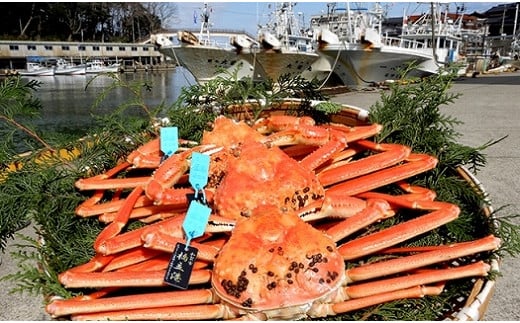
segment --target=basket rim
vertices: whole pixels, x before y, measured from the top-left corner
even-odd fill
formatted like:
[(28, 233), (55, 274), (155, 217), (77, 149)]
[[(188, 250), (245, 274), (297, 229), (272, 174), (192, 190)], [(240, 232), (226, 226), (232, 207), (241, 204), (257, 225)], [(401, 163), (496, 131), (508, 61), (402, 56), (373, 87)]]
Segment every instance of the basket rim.
[[(496, 280), (487, 279), (483, 277), (484, 282), (477, 294), (469, 296), (466, 305), (459, 309), (456, 315), (455, 314), (450, 320), (465, 321), (479, 321), (484, 317), (487, 307), (496, 287)], [(485, 204), (484, 202), (483, 210), (488, 217), (492, 217), (493, 209), (492, 205), (490, 202), (484, 186), (478, 179), (468, 168), (463, 165), (458, 167), (459, 174), (467, 181), (474, 185), (474, 189), (482, 193), (484, 197)], [(500, 258), (495, 259), (491, 259), (490, 263), (492, 271), (500, 272)], [(493, 226), (498, 226), (497, 222), (493, 220)]]

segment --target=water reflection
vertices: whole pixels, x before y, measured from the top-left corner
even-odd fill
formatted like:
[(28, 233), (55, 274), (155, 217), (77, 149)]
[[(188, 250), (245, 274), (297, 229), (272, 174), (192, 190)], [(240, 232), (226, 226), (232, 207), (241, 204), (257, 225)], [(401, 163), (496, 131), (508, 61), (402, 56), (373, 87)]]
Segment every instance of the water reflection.
[[(35, 95), (41, 100), (43, 107), (40, 120), (35, 124), (42, 130), (76, 129), (80, 130), (92, 124), (92, 115), (98, 115), (108, 113), (121, 104), (133, 99), (132, 95), (127, 89), (119, 88), (113, 89), (95, 110), (92, 107), (99, 95), (114, 82), (114, 79), (108, 76), (76, 75), (72, 76), (64, 75), (57, 75), (53, 77), (41, 77), (36, 79), (42, 83)], [(175, 70), (166, 71), (144, 72), (119, 74), (123, 80), (130, 83), (136, 81), (147, 82), (152, 86), (151, 91), (142, 92), (145, 102), (150, 106), (156, 106), (162, 102), (172, 103), (178, 98), (182, 87), (193, 83), (181, 71)]]

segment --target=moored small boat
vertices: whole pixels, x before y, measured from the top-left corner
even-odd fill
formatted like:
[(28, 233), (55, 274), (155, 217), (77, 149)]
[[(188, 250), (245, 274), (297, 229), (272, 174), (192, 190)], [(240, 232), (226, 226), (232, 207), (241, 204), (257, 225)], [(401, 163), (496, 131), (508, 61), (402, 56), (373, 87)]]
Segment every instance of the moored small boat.
[(18, 73), (23, 76), (54, 76), (55, 74), (55, 68), (53, 67), (47, 67), (35, 62), (27, 62), (25, 70), (20, 70)]
[(66, 61), (63, 59), (58, 59), (56, 65), (55, 74), (58, 75), (82, 75), (86, 74), (86, 65), (84, 64), (77, 65)]
[(118, 63), (114, 63), (109, 65), (105, 65), (104, 61), (98, 60), (94, 60), (88, 63), (87, 62), (86, 73), (90, 74), (109, 73), (116, 73), (120, 71), (120, 64)]

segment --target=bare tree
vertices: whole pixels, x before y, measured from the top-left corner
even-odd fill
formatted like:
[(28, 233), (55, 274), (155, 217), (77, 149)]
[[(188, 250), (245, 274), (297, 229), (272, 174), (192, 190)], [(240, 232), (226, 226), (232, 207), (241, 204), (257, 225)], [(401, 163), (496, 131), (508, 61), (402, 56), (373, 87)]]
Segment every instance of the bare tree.
[(20, 30), (20, 35), (19, 35), (21, 39), (22, 39), (26, 37), (27, 28), (28, 29), (31, 23), (37, 16), (35, 13), (36, 9), (36, 3), (32, 3), (30, 14), (24, 25), (22, 22), (22, 18), (19, 18)]
[(170, 27), (173, 22), (177, 20), (178, 11), (178, 7), (176, 3), (160, 2), (147, 2), (142, 5), (147, 9), (148, 13), (152, 16), (158, 17), (160, 21), (160, 26), (156, 26), (156, 29), (152, 31), (158, 31), (159, 28), (166, 29)]

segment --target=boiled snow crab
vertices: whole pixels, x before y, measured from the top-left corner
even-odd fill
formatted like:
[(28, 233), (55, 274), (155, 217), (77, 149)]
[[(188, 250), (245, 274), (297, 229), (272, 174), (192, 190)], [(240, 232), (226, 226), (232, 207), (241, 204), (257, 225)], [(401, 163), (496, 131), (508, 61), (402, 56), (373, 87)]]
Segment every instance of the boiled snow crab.
[[(468, 265), (449, 266), (451, 260), (496, 249), (500, 241), (492, 236), (473, 241), (441, 246), (401, 248), (399, 244), (456, 219), (460, 211), (456, 205), (436, 200), (436, 193), (422, 187), (409, 185), (403, 180), (435, 167), (436, 159), (428, 155), (412, 153), (408, 147), (392, 144), (376, 144), (368, 139), (381, 129), (377, 124), (351, 127), (340, 124), (317, 125), (308, 117), (274, 116), (256, 121), (252, 126), (223, 117), (216, 118), (213, 131), (205, 133), (200, 145), (180, 150), (161, 163), (158, 140), (152, 141), (131, 154), (127, 160), (105, 174), (78, 181), (77, 188), (94, 191), (92, 197), (76, 209), (79, 216), (99, 215), (100, 219), (109, 223), (94, 244), (97, 255), (88, 263), (69, 269), (60, 275), (59, 280), (66, 288), (96, 288), (92, 294), (65, 300), (56, 298), (45, 308), (53, 316), (70, 316), (74, 319), (146, 320), (151, 319), (185, 320), (196, 319), (289, 319), (335, 315), (396, 299), (421, 297), (441, 293), (446, 280), (486, 275), (490, 269), (488, 264), (478, 261)], [(198, 249), (187, 290), (175, 290), (164, 282), (165, 271), (176, 243), (185, 241), (182, 225), (193, 190), (187, 183), (192, 152), (211, 154), (208, 185), (203, 191), (212, 212), (204, 234), (190, 244)], [(402, 209), (415, 210), (415, 218), (378, 231), (359, 234), (366, 226), (398, 213)], [(152, 176), (119, 178), (117, 174), (131, 167), (152, 168)], [(352, 267), (345, 265), (350, 261), (380, 254), (392, 255), (387, 259)], [(137, 217), (149, 225), (131, 231), (123, 232), (129, 220)], [(393, 183), (401, 189), (402, 195), (391, 195), (374, 190)], [(112, 200), (101, 202), (106, 190), (111, 192)], [(148, 286), (163, 289), (148, 291)]]

